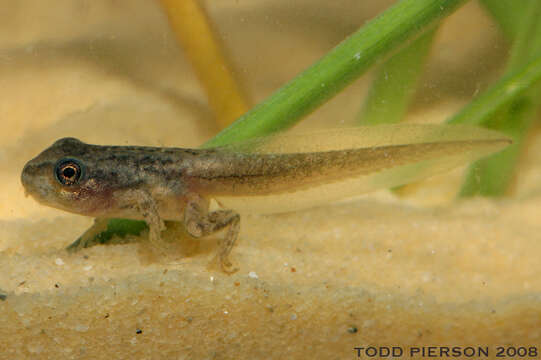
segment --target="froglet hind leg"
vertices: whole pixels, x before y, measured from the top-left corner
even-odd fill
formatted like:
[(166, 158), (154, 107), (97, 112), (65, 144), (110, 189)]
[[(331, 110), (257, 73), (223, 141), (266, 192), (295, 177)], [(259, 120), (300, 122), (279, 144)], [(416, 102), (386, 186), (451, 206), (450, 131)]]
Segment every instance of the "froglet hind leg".
[(224, 272), (230, 274), (238, 271), (238, 268), (232, 268), (232, 265), (228, 258), (238, 236), (240, 221), (240, 215), (232, 210), (219, 210), (208, 213), (208, 201), (198, 196), (194, 196), (188, 202), (185, 209), (184, 220), (187, 232), (191, 235), (197, 238), (212, 234), (228, 226), (228, 229), (224, 239), (220, 242), (217, 256), (221, 267)]

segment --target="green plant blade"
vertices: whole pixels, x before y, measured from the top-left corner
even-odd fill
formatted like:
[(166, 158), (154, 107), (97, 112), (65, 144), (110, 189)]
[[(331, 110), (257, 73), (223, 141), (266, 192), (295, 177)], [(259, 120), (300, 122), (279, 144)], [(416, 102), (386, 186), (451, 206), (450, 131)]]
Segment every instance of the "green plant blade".
[[(513, 145), (499, 153), (476, 162), (470, 167), (463, 186), (459, 196), (466, 197), (477, 195), (490, 196), (501, 196), (508, 191), (514, 178), (516, 165), (523, 146), (524, 140), (529, 129), (533, 123), (537, 110), (541, 104), (541, 86), (533, 85), (499, 109), (490, 117), (485, 117), (480, 123), (485, 126), (508, 134), (514, 141)], [(531, 79), (534, 84), (538, 77), (536, 73), (539, 69), (541, 57), (541, 2), (537, 1), (527, 1), (523, 10), (523, 15), (511, 51), (506, 73), (513, 75), (521, 70), (528, 61), (534, 60), (526, 65), (527, 73), (531, 75)], [(515, 87), (524, 88), (524, 83), (516, 82), (510, 84), (509, 90), (513, 91)]]
[(460, 111), (448, 120), (447, 122), (451, 124), (462, 124), (481, 125), (486, 123), (507, 105), (508, 105), (522, 95), (541, 79), (541, 55), (529, 63), (517, 69), (513, 72), (503, 77), (495, 84), (475, 98)]
[(338, 45), (321, 59), (281, 88), (264, 101), (242, 116), (212, 139), (203, 145), (207, 148), (226, 144), (236, 140), (241, 140), (264, 135), (288, 128), (347, 86), (384, 55), (397, 48), (421, 33), (428, 26), (448, 15), (466, 0), (402, 0), (368, 23)]
[[(373, 64), (383, 56), (419, 35), (430, 26), (450, 14), (468, 0), (402, 0), (368, 23), (338, 45), (320, 60), (278, 90), (266, 100), (255, 107), (202, 146), (207, 147), (223, 145), (231, 142), (269, 134), (292, 126), (304, 116), (328, 100), (358, 77)], [(130, 220), (121, 220), (129, 222), (122, 224), (128, 233), (137, 233), (141, 226), (141, 222)], [(109, 222), (109, 228), (116, 226), (117, 218)]]
[(380, 67), (365, 101), (362, 110), (359, 115), (360, 124), (365, 125), (373, 125), (387, 123), (394, 123), (398, 122), (403, 118), (414, 92), (425, 61), (430, 49), (436, 30), (436, 28), (428, 31), (413, 41), (406, 47), (402, 49), (394, 55)]
[(525, 15), (525, 11), (532, 1), (539, 1), (537, 0), (521, 0), (520, 2), (515, 0), (480, 0), (481, 4), (485, 7), (500, 26), (509, 39), (514, 39), (519, 32), (521, 25)]

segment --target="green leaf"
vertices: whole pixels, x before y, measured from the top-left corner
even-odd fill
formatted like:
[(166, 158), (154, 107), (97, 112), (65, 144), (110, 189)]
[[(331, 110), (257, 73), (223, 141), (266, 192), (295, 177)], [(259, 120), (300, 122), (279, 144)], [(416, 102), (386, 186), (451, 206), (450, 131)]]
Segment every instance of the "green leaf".
[[(541, 0), (524, 2), (523, 16), (520, 21), (511, 52), (504, 81), (522, 73), (524, 78), (509, 82), (507, 90), (521, 94), (494, 111), (496, 107), (488, 105), (483, 111), (491, 112), (492, 116), (484, 116), (479, 123), (485, 126), (505, 133), (513, 138), (514, 142), (511, 146), (499, 153), (478, 161), (470, 167), (460, 194), (462, 197), (478, 195), (491, 196), (501, 196), (507, 192), (514, 178), (516, 165), (527, 133), (534, 121), (537, 110), (541, 103), (541, 89), (539, 85), (532, 86), (539, 78), (539, 70), (541, 59)], [(493, 92), (496, 97), (504, 98), (505, 94)]]
[(451, 13), (466, 0), (402, 0), (366, 24), (338, 45), (321, 59), (240, 118), (203, 146), (207, 148), (226, 144), (231, 142), (270, 134), (290, 127), (352, 82), (384, 55), (403, 45), (423, 32), (427, 27)]
[(414, 94), (418, 80), (422, 72), (423, 66), (428, 55), (436, 30), (436, 28), (428, 31), (413, 41), (407, 46), (394, 55), (381, 66), (376, 76), (366, 99), (359, 117), (360, 124), (365, 125), (371, 125), (387, 123), (397, 123), (402, 119)]
[[(467, 0), (402, 0), (363, 26), (359, 30), (343, 41), (321, 59), (274, 93), (267, 99), (242, 116), (212, 139), (202, 146), (207, 148), (226, 144), (231, 142), (269, 134), (292, 126), (306, 115), (331, 98), (361, 75), (374, 63), (390, 52), (400, 47), (452, 12)], [(141, 225), (138, 221), (113, 219), (109, 222), (108, 230), (112, 235), (120, 235), (113, 230), (120, 220), (129, 233), (137, 231)]]

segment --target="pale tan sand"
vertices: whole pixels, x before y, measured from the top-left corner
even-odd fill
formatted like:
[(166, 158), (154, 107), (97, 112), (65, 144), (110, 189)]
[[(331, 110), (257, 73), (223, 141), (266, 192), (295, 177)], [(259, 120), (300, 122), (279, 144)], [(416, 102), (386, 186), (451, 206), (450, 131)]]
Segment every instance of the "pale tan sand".
[[(383, 191), (357, 200), (294, 213), (243, 217), (239, 245), (233, 250), (232, 259), (241, 271), (231, 276), (206, 268), (215, 251), (216, 236), (199, 242), (183, 239), (185, 253), (172, 254), (170, 259), (151, 262), (137, 244), (94, 247), (69, 256), (63, 249), (90, 225), (92, 220), (43, 207), (24, 195), (19, 180), (22, 164), (58, 138), (70, 135), (92, 143), (197, 146), (214, 133), (211, 117), (197, 83), (177, 49), (159, 11), (149, 2), (85, 2), (86, 7), (73, 7), (68, 0), (52, 9), (37, 1), (5, 2), (0, 40), (0, 177), (4, 183), (0, 195), (0, 287), (7, 299), (0, 301), (0, 358), (102, 359), (214, 359), (357, 358), (352, 347), (369, 345), (424, 346), (491, 346), (496, 345), (539, 346), (541, 318), (541, 210), (541, 136), (532, 136), (513, 195), (503, 200), (476, 199), (452, 203), (461, 170), (429, 180), (403, 199)], [(268, 6), (232, 1), (211, 10), (247, 87), (259, 100), (319, 56), (365, 19), (350, 9), (362, 9), (354, 0), (337, 7), (321, 1), (320, 10), (312, 10), (314, 1), (303, 1), (292, 7), (282, 0)], [(505, 54), (495, 29), (473, 3), (454, 16), (439, 37), (425, 82), (429, 90), (421, 93), (411, 117), (421, 121), (438, 121), (457, 109), (475, 89), (495, 76), (493, 59)], [(354, 119), (366, 83), (361, 81), (310, 118), (302, 127), (331, 126)], [(301, 15), (309, 14), (318, 27)], [(475, 34), (465, 40), (459, 33)], [(261, 35), (270, 43), (263, 48)]]

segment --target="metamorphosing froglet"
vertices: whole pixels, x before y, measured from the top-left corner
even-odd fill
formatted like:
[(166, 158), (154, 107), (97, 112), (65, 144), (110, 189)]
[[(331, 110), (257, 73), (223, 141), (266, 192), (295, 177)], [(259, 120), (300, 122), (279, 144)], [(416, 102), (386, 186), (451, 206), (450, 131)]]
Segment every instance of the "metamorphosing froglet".
[(379, 126), (318, 131), (300, 135), (283, 134), (210, 149), (192, 149), (131, 146), (101, 146), (87, 144), (73, 138), (62, 138), (25, 165), (21, 179), (26, 192), (43, 204), (71, 212), (102, 219), (111, 218), (144, 219), (150, 227), (149, 237), (152, 244), (159, 246), (161, 232), (164, 228), (164, 220), (183, 221), (188, 233), (195, 237), (203, 237), (227, 227), (227, 232), (219, 247), (218, 258), (224, 271), (233, 271), (228, 256), (238, 236), (240, 216), (236, 211), (226, 209), (209, 212), (209, 201), (214, 198), (221, 206), (238, 210), (265, 212), (282, 212), (303, 208), (381, 188), (401, 185), (463, 164), (504, 148), (511, 140), (496, 132), (468, 126), (420, 125), (383, 125)]

